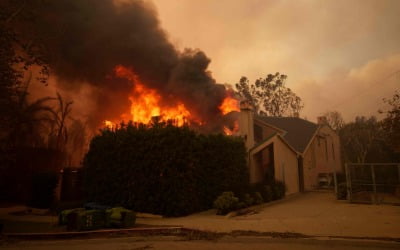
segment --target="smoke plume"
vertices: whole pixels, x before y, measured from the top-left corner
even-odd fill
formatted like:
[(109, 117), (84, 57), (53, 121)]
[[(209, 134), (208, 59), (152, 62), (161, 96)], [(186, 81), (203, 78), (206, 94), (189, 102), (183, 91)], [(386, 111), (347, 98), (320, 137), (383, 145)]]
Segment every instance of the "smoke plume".
[(215, 82), (211, 75), (207, 70), (210, 60), (203, 52), (197, 49), (187, 49), (181, 52), (177, 51), (160, 25), (154, 6), (150, 2), (139, 0), (124, 1), (100, 0), (59, 0), (47, 2), (42, 8), (40, 16), (36, 23), (37, 32), (43, 38), (43, 42), (48, 51), (49, 62), (59, 88), (69, 92), (73, 91), (78, 92), (83, 88), (91, 89), (90, 98), (95, 107), (90, 108), (94, 126), (105, 119), (112, 119), (130, 109), (130, 103), (128, 97), (133, 87), (133, 83), (125, 79), (117, 78), (112, 74), (115, 66), (120, 65), (131, 69), (146, 86), (157, 90), (162, 96), (165, 105), (172, 104), (177, 100), (182, 101), (191, 113), (203, 120), (209, 120), (215, 118), (219, 112), (218, 108), (226, 94), (225, 87)]

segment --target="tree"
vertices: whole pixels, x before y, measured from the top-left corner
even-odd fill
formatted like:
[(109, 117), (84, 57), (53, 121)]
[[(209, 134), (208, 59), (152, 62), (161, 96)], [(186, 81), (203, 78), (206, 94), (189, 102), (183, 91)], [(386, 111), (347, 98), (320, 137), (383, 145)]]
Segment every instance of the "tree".
[(1, 148), (6, 147), (6, 140), (9, 136), (10, 130), (15, 119), (15, 114), (20, 108), (20, 97), (26, 95), (26, 90), (23, 82), (24, 78), (29, 78), (31, 66), (35, 65), (35, 69), (39, 69), (39, 76), (36, 78), (45, 83), (49, 72), (47, 64), (45, 61), (44, 49), (34, 37), (34, 33), (31, 29), (27, 28), (35, 18), (32, 12), (41, 6), (41, 0), (25, 1), (5, 0), (0, 2), (0, 96), (0, 131)]
[(390, 105), (391, 109), (385, 112), (381, 111), (381, 113), (386, 113), (386, 117), (382, 122), (383, 130), (384, 128), (386, 138), (388, 142), (391, 147), (395, 152), (400, 153), (400, 92), (398, 91), (397, 90), (391, 99), (384, 99), (384, 102)]
[(393, 155), (385, 139), (381, 124), (374, 116), (369, 118), (363, 117), (356, 117), (355, 121), (347, 124), (340, 130), (340, 137), (343, 150), (344, 156), (346, 162), (360, 163), (371, 162), (390, 162), (394, 160)]
[(58, 106), (57, 110), (53, 111), (53, 120), (51, 125), (50, 140), (50, 146), (62, 152), (65, 152), (67, 141), (68, 143), (68, 132), (66, 124), (67, 119), (70, 114), (72, 109), (71, 106), (73, 102), (71, 101), (65, 102), (60, 94), (57, 91), (57, 98)]
[(242, 77), (239, 82), (235, 85), (239, 96), (250, 101), (254, 108), (255, 112), (261, 115), (276, 116), (280, 117), (285, 116), (297, 116), (303, 107), (303, 104), (300, 97), (299, 97), (289, 88), (285, 87), (285, 83), (287, 76), (278, 72), (274, 75), (270, 74), (265, 78), (259, 78), (252, 85), (246, 77)]
[(338, 132), (339, 131), (344, 127), (345, 123), (343, 119), (341, 114), (337, 111), (328, 111), (323, 114), (324, 118), (325, 117), (328, 124), (332, 129)]

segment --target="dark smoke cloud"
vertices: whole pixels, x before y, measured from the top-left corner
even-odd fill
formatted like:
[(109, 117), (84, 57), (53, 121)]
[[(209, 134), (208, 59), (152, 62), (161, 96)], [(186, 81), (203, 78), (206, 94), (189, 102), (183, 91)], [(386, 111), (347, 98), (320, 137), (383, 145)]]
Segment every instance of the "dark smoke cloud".
[(113, 70), (116, 65), (121, 65), (131, 68), (148, 87), (155, 88), (165, 97), (167, 102), (175, 98), (184, 102), (189, 110), (204, 120), (211, 119), (218, 113), (218, 108), (225, 94), (224, 86), (217, 84), (207, 69), (210, 61), (203, 52), (196, 50), (186, 50), (179, 53), (169, 41), (167, 36), (160, 26), (156, 11), (148, 2), (139, 0), (123, 1), (101, 0), (58, 0), (45, 2), (37, 27), (49, 52), (49, 62), (61, 88), (69, 90), (76, 90), (81, 88), (83, 84), (89, 84), (96, 89), (92, 96), (98, 106), (93, 117), (97, 122), (125, 112), (129, 109), (129, 104), (128, 96), (133, 86), (130, 82), (112, 77)]

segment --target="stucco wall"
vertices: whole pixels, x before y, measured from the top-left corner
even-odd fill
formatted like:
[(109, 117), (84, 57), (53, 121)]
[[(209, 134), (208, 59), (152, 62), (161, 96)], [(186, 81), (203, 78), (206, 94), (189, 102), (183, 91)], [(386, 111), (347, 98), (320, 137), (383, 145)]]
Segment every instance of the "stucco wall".
[(277, 137), (275, 137), (274, 141), (274, 151), (275, 159), (274, 157), (275, 171), (275, 179), (284, 182), (287, 188), (286, 194), (290, 194), (299, 192), (299, 185), (298, 168), (297, 155), (284, 143)]
[(286, 187), (287, 187), (286, 194), (290, 194), (294, 193), (299, 192), (299, 186), (298, 165), (297, 154), (290, 149), (278, 136), (275, 136), (254, 150), (251, 154), (250, 166), (250, 183), (256, 183), (262, 181), (265, 175), (265, 170), (263, 164), (257, 158), (257, 154), (265, 155), (265, 152), (260, 150), (263, 149), (273, 144), (274, 160), (274, 178), (281, 181), (285, 183)]
[(304, 186), (306, 190), (310, 190), (318, 187), (318, 173), (325, 173), (342, 172), (341, 160), (340, 151), (340, 141), (338, 135), (331, 129), (327, 126), (322, 126), (318, 131), (312, 142), (309, 146), (304, 156), (303, 164), (304, 176)]

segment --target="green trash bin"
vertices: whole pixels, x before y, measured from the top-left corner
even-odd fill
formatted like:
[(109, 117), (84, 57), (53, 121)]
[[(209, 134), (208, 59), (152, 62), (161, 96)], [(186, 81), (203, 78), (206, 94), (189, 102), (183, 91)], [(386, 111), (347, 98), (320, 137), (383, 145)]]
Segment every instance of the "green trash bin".
[(60, 225), (67, 225), (67, 219), (68, 215), (72, 213), (81, 211), (85, 211), (85, 209), (83, 208), (77, 208), (73, 209), (70, 209), (61, 211), (58, 217), (59, 226)]
[(105, 227), (106, 223), (105, 222), (105, 212), (102, 210), (84, 210), (82, 211), (77, 211), (70, 213), (67, 217), (67, 230), (75, 230), (79, 231), (88, 230), (92, 230), (101, 228)]
[(136, 218), (136, 214), (131, 210), (121, 207), (117, 207), (106, 210), (106, 226), (109, 227), (117, 227), (124, 228), (131, 227), (135, 224)]

